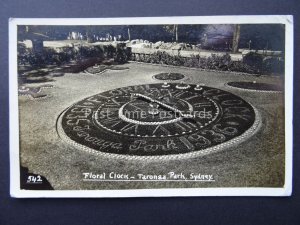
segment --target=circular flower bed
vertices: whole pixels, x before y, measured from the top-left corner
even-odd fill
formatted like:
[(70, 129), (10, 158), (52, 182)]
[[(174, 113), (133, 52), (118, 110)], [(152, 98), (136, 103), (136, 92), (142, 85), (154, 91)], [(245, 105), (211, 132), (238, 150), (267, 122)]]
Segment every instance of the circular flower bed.
[(153, 78), (158, 80), (167, 81), (176, 80), (180, 80), (186, 77), (182, 74), (178, 73), (160, 73), (155, 75), (154, 74)]

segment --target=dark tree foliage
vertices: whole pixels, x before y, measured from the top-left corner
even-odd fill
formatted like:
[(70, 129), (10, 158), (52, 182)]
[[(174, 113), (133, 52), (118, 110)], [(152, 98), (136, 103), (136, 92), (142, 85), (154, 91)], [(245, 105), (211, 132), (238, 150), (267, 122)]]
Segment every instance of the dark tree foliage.
[[(35, 38), (36, 34), (40, 34), (40, 38), (51, 40), (66, 40), (70, 32), (78, 32), (82, 34), (84, 39), (93, 42), (93, 36), (106, 37), (121, 36), (121, 40), (128, 40), (130, 35), (130, 39), (141, 39), (153, 42), (161, 41), (170, 42), (176, 42), (176, 31), (178, 38), (178, 42), (182, 42), (196, 44), (203, 44), (204, 35), (207, 35), (208, 42), (212, 43), (211, 49), (213, 49), (215, 45), (220, 45), (221, 43), (222, 48), (228, 48), (232, 38), (233, 38), (233, 30), (228, 30), (225, 36), (223, 33), (222, 25), (213, 25), (215, 29), (212, 33), (208, 32), (206, 28), (212, 25), (199, 25), (195, 24), (191, 25), (185, 24), (181, 24), (178, 25), (172, 24), (167, 25), (133, 25), (127, 26), (118, 25), (110, 26), (106, 25), (98, 26), (27, 26), (18, 26), (18, 40), (31, 39)], [(244, 24), (240, 26), (240, 38), (238, 48), (264, 49), (273, 50), (284, 50), (285, 34), (285, 29), (284, 25), (278, 24)], [(221, 46), (216, 46), (218, 50)]]
[(285, 43), (285, 26), (281, 24), (245, 24), (241, 26), (241, 31), (240, 48), (249, 48), (249, 42), (251, 39), (250, 48), (253, 49), (258, 49), (275, 50), (284, 51)]

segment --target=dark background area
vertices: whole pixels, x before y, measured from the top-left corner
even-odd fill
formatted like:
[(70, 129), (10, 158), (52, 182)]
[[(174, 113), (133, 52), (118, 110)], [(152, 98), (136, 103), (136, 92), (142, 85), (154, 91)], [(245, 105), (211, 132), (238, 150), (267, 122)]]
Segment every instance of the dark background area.
[[(279, 224), (292, 225), (300, 224), (299, 208), (300, 204), (299, 191), (299, 164), (300, 160), (299, 151), (299, 119), (297, 115), (299, 111), (299, 62), (299, 36), (299, 17), (300, 5), (297, 0), (258, 0), (246, 1), (230, 0), (224, 1), (210, 0), (198, 1), (194, 0), (136, 1), (115, 0), (103, 1), (55, 0), (51, 1), (31, 0), (24, 1), (10, 0), (2, 0), (0, 10), (0, 66), (1, 70), (0, 81), (0, 178), (0, 224), (104, 224), (232, 224), (257, 224)], [(25, 18), (71, 18), (82, 17), (86, 18), (109, 17), (138, 17), (161, 16), (193, 16), (216, 15), (284, 15), (289, 14), (294, 15), (295, 46), (294, 61), (294, 144), (293, 193), (291, 197), (219, 197), (157, 198), (107, 199), (14, 199), (9, 196), (9, 138), (8, 68), (8, 17)]]
[[(108, 36), (121, 36), (118, 40), (125, 41), (129, 39), (128, 32), (129, 28), (131, 40), (138, 39), (146, 40), (154, 43), (158, 41), (175, 42), (175, 31), (174, 25), (136, 25), (122, 26), (118, 25), (108, 26), (64, 26), (60, 25), (52, 26), (30, 26), (18, 25), (18, 41), (34, 38), (28, 34), (26, 28), (32, 33), (34, 32), (48, 36), (45, 40), (66, 40), (71, 32), (79, 32), (86, 41), (88, 32), (90, 38), (97, 36), (104, 38)], [(259, 49), (284, 51), (284, 42), (285, 26), (281, 24), (243, 24), (241, 26), (239, 48), (249, 48), (249, 41), (251, 41), (250, 48), (258, 50)], [(232, 45), (234, 29), (234, 25), (214, 24), (204, 24), (198, 25), (180, 24), (178, 27), (178, 42), (181, 42), (198, 45), (204, 42), (204, 34), (207, 38), (207, 46), (222, 46), (222, 49)], [(96, 39), (92, 41), (97, 41)]]

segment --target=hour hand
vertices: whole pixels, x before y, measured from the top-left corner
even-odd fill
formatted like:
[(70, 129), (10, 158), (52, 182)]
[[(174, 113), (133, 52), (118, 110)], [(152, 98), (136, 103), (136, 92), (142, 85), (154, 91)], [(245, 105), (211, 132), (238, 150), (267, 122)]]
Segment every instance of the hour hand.
[(154, 99), (148, 96), (138, 93), (132, 93), (132, 96), (135, 97), (139, 97), (144, 99), (153, 103), (157, 103), (160, 106), (168, 109), (174, 112), (174, 113), (178, 113), (182, 118), (190, 119), (194, 118), (194, 115), (186, 113), (184, 113), (176, 108), (175, 108), (160, 101)]
[(138, 93), (131, 93), (131, 97), (133, 98), (136, 97), (137, 98), (141, 98), (152, 102), (156, 102), (156, 100), (148, 96)]

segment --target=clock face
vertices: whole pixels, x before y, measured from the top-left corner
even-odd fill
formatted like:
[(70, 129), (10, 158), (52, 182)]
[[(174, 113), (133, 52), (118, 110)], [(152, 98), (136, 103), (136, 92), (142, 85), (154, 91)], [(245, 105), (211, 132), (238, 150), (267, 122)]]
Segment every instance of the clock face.
[(204, 86), (179, 83), (158, 83), (123, 87), (100, 93), (80, 101), (68, 108), (60, 117), (58, 121), (58, 130), (61, 137), (73, 144), (89, 150), (104, 153), (115, 154), (121, 156), (155, 156), (180, 155), (200, 152), (230, 144), (240, 139), (254, 129), (257, 124), (256, 112), (252, 106), (244, 100), (237, 96), (225, 91)]

